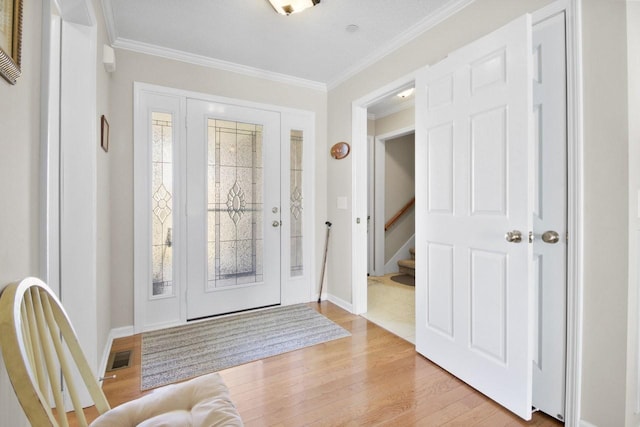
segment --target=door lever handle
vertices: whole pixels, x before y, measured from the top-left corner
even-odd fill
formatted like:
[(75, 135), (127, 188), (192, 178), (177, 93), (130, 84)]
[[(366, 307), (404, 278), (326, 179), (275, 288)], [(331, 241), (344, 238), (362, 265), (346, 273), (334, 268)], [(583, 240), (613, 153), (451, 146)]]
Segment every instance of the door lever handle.
[(522, 233), (518, 230), (512, 230), (514, 231), (510, 231), (505, 234), (505, 239), (507, 242), (514, 243), (520, 243), (522, 240)]

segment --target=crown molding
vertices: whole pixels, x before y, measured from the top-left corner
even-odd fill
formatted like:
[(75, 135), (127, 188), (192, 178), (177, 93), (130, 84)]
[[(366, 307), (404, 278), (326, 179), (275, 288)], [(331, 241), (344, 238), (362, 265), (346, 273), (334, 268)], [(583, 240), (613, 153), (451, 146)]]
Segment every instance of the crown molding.
[(309, 80), (256, 68), (186, 52), (118, 37), (113, 43), (113, 47), (151, 55), (188, 63), (232, 72), (249, 76), (273, 81), (314, 90), (326, 92), (328, 87), (325, 83)]
[(391, 53), (403, 46), (464, 8), (476, 0), (455, 0), (446, 4), (422, 20), (412, 26), (406, 31), (393, 39), (388, 43), (358, 63), (348, 69), (340, 75), (327, 83), (327, 89), (330, 90), (338, 86)]
[(118, 33), (116, 28), (111, 0), (102, 0), (102, 9), (108, 37), (109, 43), (113, 46), (115, 41), (118, 37)]

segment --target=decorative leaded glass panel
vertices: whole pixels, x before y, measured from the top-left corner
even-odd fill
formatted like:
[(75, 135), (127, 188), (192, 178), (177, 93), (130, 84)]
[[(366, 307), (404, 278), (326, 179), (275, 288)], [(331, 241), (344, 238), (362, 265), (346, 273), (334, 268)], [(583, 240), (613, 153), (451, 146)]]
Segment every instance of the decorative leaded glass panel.
[(173, 192), (172, 177), (173, 168), (172, 157), (173, 144), (172, 137), (172, 114), (152, 112), (152, 196), (151, 200), (152, 224), (152, 296), (164, 296), (173, 295), (172, 249), (173, 205), (172, 196)]
[(208, 184), (207, 198), (208, 206), (208, 243), (207, 248), (208, 270), (208, 286), (211, 289), (263, 281), (262, 260), (263, 235), (262, 230), (263, 191), (262, 144), (262, 125), (208, 119), (208, 149), (207, 162)]
[(303, 178), (303, 131), (292, 130), (290, 137), (290, 162), (291, 166), (290, 173), (290, 195), (291, 225), (290, 233), (291, 237), (291, 277), (303, 275), (303, 205), (302, 176)]

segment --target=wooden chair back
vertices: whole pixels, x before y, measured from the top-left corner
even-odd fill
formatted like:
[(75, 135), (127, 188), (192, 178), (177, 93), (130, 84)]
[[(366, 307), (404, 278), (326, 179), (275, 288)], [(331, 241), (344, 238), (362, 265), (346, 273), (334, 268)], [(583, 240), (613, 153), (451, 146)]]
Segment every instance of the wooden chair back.
[[(20, 282), (8, 285), (3, 291), (0, 297), (0, 344), (5, 365), (16, 395), (32, 426), (68, 426), (63, 390), (63, 384), (70, 397), (78, 424), (82, 426), (88, 426), (79, 397), (80, 387), (86, 387), (99, 413), (102, 414), (110, 409), (105, 396), (80, 347), (77, 337), (68, 317), (56, 296), (46, 284), (37, 278), (26, 278)], [(74, 380), (74, 371), (79, 372), (82, 381), (78, 385)]]

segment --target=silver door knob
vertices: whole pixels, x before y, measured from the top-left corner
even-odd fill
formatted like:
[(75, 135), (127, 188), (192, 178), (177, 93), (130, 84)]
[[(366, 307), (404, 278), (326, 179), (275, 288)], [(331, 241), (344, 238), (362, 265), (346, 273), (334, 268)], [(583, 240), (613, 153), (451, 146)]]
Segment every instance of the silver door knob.
[(556, 231), (550, 230), (545, 232), (542, 235), (542, 239), (545, 243), (554, 244), (558, 243), (559, 241), (559, 235)]
[(512, 243), (520, 243), (522, 240), (522, 234), (521, 232), (517, 230), (513, 230), (506, 233), (505, 236), (506, 241)]
[(280, 221), (275, 220), (272, 222), (272, 226), (275, 227), (279, 227), (280, 225)]

